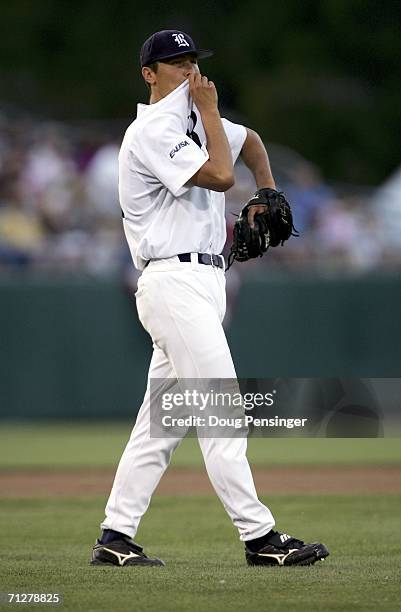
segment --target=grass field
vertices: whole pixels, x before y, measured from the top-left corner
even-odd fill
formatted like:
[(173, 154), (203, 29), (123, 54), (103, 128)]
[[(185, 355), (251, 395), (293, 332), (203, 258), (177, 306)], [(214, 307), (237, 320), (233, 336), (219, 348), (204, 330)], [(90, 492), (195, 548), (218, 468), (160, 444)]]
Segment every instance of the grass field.
[[(167, 564), (165, 568), (95, 568), (88, 564), (91, 546), (98, 534), (98, 525), (103, 516), (105, 499), (91, 496), (75, 498), (55, 497), (24, 499), (0, 498), (0, 592), (60, 592), (63, 596), (62, 610), (134, 610), (150, 612), (197, 612), (265, 610), (348, 611), (354, 610), (397, 611), (401, 609), (401, 541), (399, 533), (401, 494), (348, 495), (270, 495), (264, 499), (278, 519), (278, 528), (308, 540), (319, 539), (329, 547), (331, 554), (327, 560), (306, 568), (248, 568), (244, 562), (243, 547), (222, 506), (216, 496), (155, 497), (141, 524), (137, 539), (150, 553), (162, 557)], [(5, 425), (0, 432), (0, 469), (73, 469), (115, 465), (129, 434), (130, 424), (107, 424), (73, 425)], [(260, 466), (302, 464), (316, 468), (320, 465), (399, 465), (401, 457), (400, 439), (348, 440), (294, 439), (278, 440), (250, 440), (250, 460)], [(178, 450), (174, 462), (178, 466), (201, 467), (202, 459), (195, 440), (186, 440)], [(48, 607), (38, 605), (31, 609), (44, 610)]]
[(398, 539), (393, 536), (399, 531), (400, 497), (336, 497), (329, 500), (319, 497), (280, 497), (273, 498), (272, 508), (280, 517), (287, 530), (312, 538), (319, 536), (333, 553), (323, 562), (308, 568), (249, 568), (244, 563), (242, 547), (216, 498), (161, 498), (155, 501), (143, 521), (139, 535), (151, 553), (160, 555), (167, 564), (165, 568), (94, 568), (88, 565), (90, 544), (97, 534), (96, 525), (102, 515), (104, 500), (94, 499), (7, 501), (1, 504), (1, 522), (8, 527), (1, 530), (1, 591), (60, 592), (64, 595), (64, 610), (216, 611), (227, 610), (280, 610), (289, 608), (307, 610), (399, 610), (401, 553)]
[[(6, 423), (0, 427), (0, 469), (12, 468), (34, 469), (38, 468), (57, 469), (87, 467), (114, 467), (119, 459), (132, 429), (132, 423), (94, 422), (96, 423), (64, 423), (26, 424)], [(287, 465), (366, 465), (401, 464), (401, 438), (348, 439), (250, 438), (248, 445), (248, 457), (253, 466)], [(183, 441), (173, 457), (172, 465), (183, 467), (203, 467), (203, 462), (196, 438), (188, 438)]]

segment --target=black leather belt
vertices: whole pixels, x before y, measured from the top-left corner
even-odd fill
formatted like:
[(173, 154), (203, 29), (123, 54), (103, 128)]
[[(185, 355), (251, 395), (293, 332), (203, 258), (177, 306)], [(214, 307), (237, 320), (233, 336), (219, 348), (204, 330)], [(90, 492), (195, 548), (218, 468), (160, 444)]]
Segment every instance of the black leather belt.
[[(198, 263), (206, 265), (209, 265), (223, 269), (224, 269), (224, 261), (222, 256), (213, 254), (212, 255), (204, 253), (197, 253), (198, 259)], [(179, 257), (180, 262), (191, 262), (191, 253), (184, 253), (182, 254), (178, 254), (178, 259)]]

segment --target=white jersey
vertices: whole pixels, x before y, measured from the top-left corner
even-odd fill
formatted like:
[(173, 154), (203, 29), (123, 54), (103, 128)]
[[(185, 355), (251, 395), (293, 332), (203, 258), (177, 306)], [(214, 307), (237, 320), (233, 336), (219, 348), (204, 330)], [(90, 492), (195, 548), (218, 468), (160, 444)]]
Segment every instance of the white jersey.
[[(143, 270), (148, 260), (167, 258), (181, 253), (196, 252), (220, 254), (226, 241), (225, 204), (224, 193), (188, 185), (188, 181), (208, 159), (206, 137), (200, 115), (189, 93), (189, 85), (186, 81), (164, 98), (153, 105), (138, 104), (137, 117), (126, 131), (119, 155), (119, 192), (125, 233), (134, 263), (139, 270)], [(246, 137), (246, 128), (223, 119), (223, 124), (235, 163)]]

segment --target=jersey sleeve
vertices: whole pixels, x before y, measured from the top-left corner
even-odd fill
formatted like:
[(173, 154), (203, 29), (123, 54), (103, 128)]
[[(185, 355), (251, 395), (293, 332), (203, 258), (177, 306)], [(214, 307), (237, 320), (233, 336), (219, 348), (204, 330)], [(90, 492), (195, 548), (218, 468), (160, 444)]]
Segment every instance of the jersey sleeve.
[(240, 153), (244, 143), (247, 136), (247, 131), (245, 127), (239, 124), (236, 124), (222, 117), (223, 126), (231, 149), (233, 159), (233, 163), (235, 163)]
[(135, 142), (134, 152), (142, 163), (149, 171), (154, 176), (176, 197), (187, 191), (185, 185), (189, 180), (204, 164), (210, 158), (205, 146), (201, 148), (178, 127), (167, 117), (158, 118), (146, 124), (137, 135)]

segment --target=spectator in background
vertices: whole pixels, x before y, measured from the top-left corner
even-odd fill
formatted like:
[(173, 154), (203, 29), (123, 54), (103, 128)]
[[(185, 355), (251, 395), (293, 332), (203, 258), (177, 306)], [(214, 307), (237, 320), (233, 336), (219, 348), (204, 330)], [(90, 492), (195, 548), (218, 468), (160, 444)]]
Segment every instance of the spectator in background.
[(314, 217), (318, 210), (326, 207), (334, 197), (334, 191), (322, 181), (322, 179), (317, 168), (307, 161), (303, 161), (296, 163), (289, 173), (290, 182), (286, 185), (285, 189), (286, 195), (293, 208), (294, 218), (294, 225), (301, 234), (311, 226)]
[(118, 160), (119, 146), (114, 142), (109, 142), (100, 147), (94, 155), (86, 168), (86, 195), (91, 208), (98, 216), (109, 219), (118, 219), (119, 224), (121, 220), (121, 210), (119, 202), (118, 185)]
[(374, 217), (378, 230), (386, 236), (386, 258), (399, 258), (401, 254), (401, 167), (399, 167), (374, 193), (369, 202), (369, 206)]
[(39, 254), (43, 243), (45, 233), (40, 221), (33, 211), (26, 207), (21, 191), (21, 182), (17, 180), (7, 185), (7, 189), (3, 191), (0, 207), (0, 264), (7, 265), (25, 266), (31, 264)]
[(313, 231), (314, 235), (315, 257), (323, 261), (328, 269), (342, 269), (350, 271), (360, 271), (372, 269), (379, 266), (382, 252), (382, 241), (377, 234), (373, 216), (367, 207), (365, 202), (355, 197), (333, 199), (324, 207), (316, 212)]

